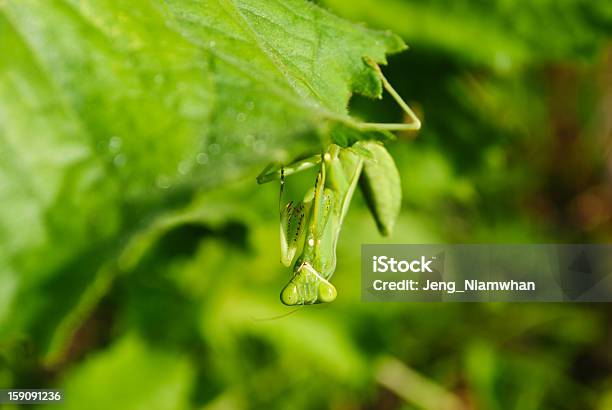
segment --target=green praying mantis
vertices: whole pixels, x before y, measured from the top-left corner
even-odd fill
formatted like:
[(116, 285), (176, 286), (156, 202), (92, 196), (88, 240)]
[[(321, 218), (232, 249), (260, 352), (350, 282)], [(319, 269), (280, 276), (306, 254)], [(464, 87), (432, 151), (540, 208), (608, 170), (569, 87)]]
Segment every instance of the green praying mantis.
[[(293, 266), (293, 275), (280, 294), (281, 303), (291, 306), (333, 302), (337, 296), (337, 290), (330, 281), (336, 267), (336, 248), (341, 228), (355, 190), (359, 183), (380, 231), (385, 235), (389, 234), (399, 211), (401, 200), (401, 190), (399, 184), (399, 174), (392, 158), (381, 144), (374, 141), (359, 141), (348, 147), (332, 144), (321, 154), (302, 159), (288, 166), (268, 165), (256, 179), (260, 184), (280, 179), (280, 228), (281, 262), (288, 267)], [(298, 203), (291, 201), (282, 206), (282, 197), (286, 176), (319, 166), (314, 185)], [(422, 124), (410, 108), (390, 85), (376, 64), (370, 63), (379, 75), (384, 87), (397, 102), (410, 119), (410, 123), (396, 124), (358, 123), (357, 128), (361, 130), (418, 130)]]

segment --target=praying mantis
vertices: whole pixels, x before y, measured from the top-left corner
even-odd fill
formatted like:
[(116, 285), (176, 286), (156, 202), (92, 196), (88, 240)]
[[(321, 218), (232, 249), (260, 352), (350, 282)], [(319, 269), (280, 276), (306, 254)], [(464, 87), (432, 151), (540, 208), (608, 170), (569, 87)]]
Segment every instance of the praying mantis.
[[(321, 154), (302, 159), (288, 166), (268, 165), (256, 179), (259, 184), (277, 180), (281, 182), (281, 202), (286, 176), (319, 166), (314, 185), (299, 202), (290, 201), (285, 205), (280, 204), (280, 228), (281, 262), (288, 267), (293, 266), (293, 276), (280, 293), (281, 303), (290, 306), (333, 302), (337, 296), (337, 290), (330, 281), (336, 267), (336, 249), (340, 231), (354, 192), (359, 182), (381, 233), (388, 234), (398, 214), (401, 201), (401, 190), (399, 184), (399, 174), (391, 157), (382, 145), (373, 141), (358, 141), (346, 148), (333, 143)], [(410, 119), (410, 123), (396, 124), (357, 123), (356, 128), (363, 130), (418, 130), (421, 124), (419, 119), (391, 86), (375, 63), (366, 61), (378, 74), (384, 87), (398, 103)]]

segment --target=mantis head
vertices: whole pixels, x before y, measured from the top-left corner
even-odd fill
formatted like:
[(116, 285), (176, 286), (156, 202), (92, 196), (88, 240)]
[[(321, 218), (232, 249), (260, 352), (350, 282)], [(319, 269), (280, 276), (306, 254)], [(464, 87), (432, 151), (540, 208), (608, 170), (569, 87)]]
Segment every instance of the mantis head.
[(280, 296), (282, 303), (289, 306), (331, 302), (335, 300), (337, 292), (334, 286), (324, 278), (307, 262), (302, 262), (296, 269), (292, 278), (289, 282), (283, 289)]

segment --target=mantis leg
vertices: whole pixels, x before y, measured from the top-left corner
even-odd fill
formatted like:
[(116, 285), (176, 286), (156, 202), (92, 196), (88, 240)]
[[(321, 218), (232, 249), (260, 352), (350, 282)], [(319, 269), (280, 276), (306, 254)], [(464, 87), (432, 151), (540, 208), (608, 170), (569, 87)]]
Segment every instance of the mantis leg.
[(285, 207), (282, 207), (282, 196), (284, 188), (285, 176), (313, 167), (321, 162), (321, 155), (316, 155), (297, 162), (287, 167), (270, 164), (257, 178), (259, 184), (271, 181), (275, 179), (280, 179), (279, 209), (280, 215), (280, 228), (281, 262), (287, 267), (291, 266), (296, 256), (303, 247), (306, 234), (306, 226), (314, 195), (312, 190), (307, 193), (303, 201), (296, 204), (292, 201), (288, 203)]
[(375, 70), (382, 82), (385, 89), (398, 104), (410, 119), (410, 123), (402, 123), (398, 124), (386, 123), (366, 123), (355, 124), (353, 125), (362, 130), (385, 130), (392, 131), (415, 130), (419, 130), (421, 127), (421, 122), (419, 119), (409, 106), (395, 90), (383, 74), (378, 64), (369, 58), (365, 58), (365, 62)]
[(325, 188), (322, 192), (315, 188), (315, 197), (312, 207), (312, 214), (308, 226), (308, 234), (301, 253), (295, 263), (293, 276), (289, 282), (283, 289), (281, 293), (281, 301), (288, 306), (297, 305), (332, 302), (336, 298), (337, 292), (335, 288), (329, 281), (334, 271), (336, 262), (335, 247), (330, 245), (335, 242), (334, 235), (335, 229), (334, 222), (334, 206), (336, 202), (333, 191)]
[(290, 175), (313, 167), (317, 165), (321, 162), (321, 155), (316, 155), (297, 161), (287, 166), (283, 166), (276, 163), (270, 163), (257, 177), (258, 184), (263, 184), (271, 181), (278, 180)]
[(332, 190), (325, 187), (326, 175), (326, 165), (324, 161), (318, 174), (314, 188), (307, 195), (304, 203), (308, 203), (310, 207), (308, 220), (302, 219), (303, 232), (301, 241), (302, 248), (295, 263), (293, 276), (281, 293), (281, 301), (286, 305), (309, 304), (333, 301), (337, 294), (335, 287), (328, 280), (335, 267), (335, 249), (328, 245), (332, 242), (333, 233), (332, 224), (334, 208), (336, 202)]
[(293, 263), (296, 255), (303, 247), (306, 236), (306, 225), (308, 221), (308, 216), (313, 201), (305, 201), (299, 202), (296, 206), (291, 200), (281, 212), (280, 231), (281, 257), (281, 262), (288, 267)]

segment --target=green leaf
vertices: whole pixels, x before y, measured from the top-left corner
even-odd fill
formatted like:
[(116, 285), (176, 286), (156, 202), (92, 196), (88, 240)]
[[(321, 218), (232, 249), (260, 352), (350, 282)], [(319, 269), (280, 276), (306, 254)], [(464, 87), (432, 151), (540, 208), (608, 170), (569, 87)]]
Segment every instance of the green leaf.
[[(108, 289), (116, 272), (114, 262), (133, 233), (154, 222), (159, 214), (187, 204), (194, 193), (249, 174), (272, 158), (284, 159), (320, 145), (323, 132), (335, 123), (354, 125), (346, 109), (352, 92), (379, 98), (382, 90), (380, 80), (364, 58), (384, 64), (386, 54), (405, 48), (399, 37), (349, 23), (304, 0), (133, 0), (1, 0), (0, 5), (0, 281), (0, 333), (3, 338), (24, 333), (32, 337), (45, 353), (58, 327), (62, 331), (52, 344), (58, 348)], [(30, 301), (17, 307), (18, 300)]]
[(360, 142), (359, 145), (371, 152), (373, 159), (365, 159), (363, 171), (360, 180), (360, 186), (370, 210), (376, 222), (378, 228), (381, 234), (387, 236), (391, 234), (401, 208), (401, 189), (400, 176), (396, 166), (391, 156), (381, 143), (374, 142)]

